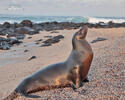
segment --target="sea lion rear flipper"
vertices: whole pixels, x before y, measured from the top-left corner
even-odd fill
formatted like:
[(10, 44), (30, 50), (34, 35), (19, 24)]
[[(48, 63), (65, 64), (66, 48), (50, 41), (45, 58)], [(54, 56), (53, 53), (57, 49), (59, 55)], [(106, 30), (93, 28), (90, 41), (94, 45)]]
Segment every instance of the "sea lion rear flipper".
[(19, 94), (15, 91), (13, 91), (10, 95), (3, 99), (4, 100), (13, 100), (19, 96)]

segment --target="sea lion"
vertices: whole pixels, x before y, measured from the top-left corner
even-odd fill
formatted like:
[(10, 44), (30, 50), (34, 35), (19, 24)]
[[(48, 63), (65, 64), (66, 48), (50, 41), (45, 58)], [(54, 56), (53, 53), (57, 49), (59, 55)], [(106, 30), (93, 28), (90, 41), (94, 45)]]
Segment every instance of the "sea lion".
[(23, 80), (11, 94), (3, 100), (12, 100), (18, 96), (21, 95), (28, 96), (29, 93), (35, 92), (39, 90), (54, 88), (58, 88), (63, 87), (68, 85), (72, 86), (73, 89), (78, 88), (81, 86), (82, 81), (87, 80), (87, 75), (90, 68), (91, 63), (93, 58), (93, 53), (91, 47), (88, 42), (87, 42), (85, 38), (86, 38), (87, 30), (88, 30), (87, 26), (84, 25), (79, 31), (75, 33), (72, 39), (72, 42), (73, 48), (70, 55), (67, 60), (63, 62), (50, 65), (29, 76)]

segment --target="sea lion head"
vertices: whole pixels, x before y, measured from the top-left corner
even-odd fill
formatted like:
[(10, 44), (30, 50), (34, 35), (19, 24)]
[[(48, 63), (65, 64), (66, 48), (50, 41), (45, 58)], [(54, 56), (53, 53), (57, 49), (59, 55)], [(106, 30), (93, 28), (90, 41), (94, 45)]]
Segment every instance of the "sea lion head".
[(75, 33), (75, 38), (78, 40), (85, 39), (85, 38), (87, 34), (88, 28), (85, 24), (79, 31)]
[(75, 33), (72, 39), (73, 50), (74, 48), (75, 50), (78, 46), (81, 47), (78, 45), (82, 45), (84, 40), (85, 40), (88, 30), (88, 28), (85, 24), (81, 29), (80, 27), (80, 30)]

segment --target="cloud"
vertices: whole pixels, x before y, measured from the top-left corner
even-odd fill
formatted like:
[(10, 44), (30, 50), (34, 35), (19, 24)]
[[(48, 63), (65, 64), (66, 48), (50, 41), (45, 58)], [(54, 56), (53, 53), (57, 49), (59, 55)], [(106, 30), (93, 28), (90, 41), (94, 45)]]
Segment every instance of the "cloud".
[(11, 5), (5, 10), (11, 11), (15, 11), (24, 10), (24, 8), (23, 8), (19, 5)]
[[(22, 13), (27, 14), (35, 14), (52, 15), (89, 15), (106, 15), (104, 16), (111, 15), (125, 15), (123, 12), (121, 12), (124, 8), (125, 10), (125, 0), (0, 0), (1, 1), (0, 6), (0, 13), (5, 11), (2, 9), (7, 9), (8, 13), (11, 13), (11, 11), (17, 11), (16, 13), (18, 13), (18, 11), (23, 11)], [(20, 12), (19, 13), (20, 15)]]

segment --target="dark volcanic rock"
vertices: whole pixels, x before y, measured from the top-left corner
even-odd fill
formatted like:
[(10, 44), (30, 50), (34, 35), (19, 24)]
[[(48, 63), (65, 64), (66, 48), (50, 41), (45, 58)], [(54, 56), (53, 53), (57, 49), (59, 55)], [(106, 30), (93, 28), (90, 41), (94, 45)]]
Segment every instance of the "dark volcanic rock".
[(43, 44), (39, 47), (43, 47), (50, 46), (53, 44), (49, 43), (44, 43), (46, 44)]
[(43, 41), (43, 39), (40, 39), (35, 41), (36, 43), (34, 44), (40, 44), (41, 41)]
[(33, 27), (31, 27), (39, 33), (39, 31), (42, 31), (43, 30), (43, 26), (42, 26), (39, 24), (33, 24)]
[(26, 34), (33, 35), (37, 33), (38, 32), (33, 29), (29, 27), (25, 27), (27, 26), (23, 27), (17, 28), (15, 30), (15, 33), (24, 34)]
[(59, 39), (63, 39), (65, 37), (62, 35), (57, 35), (59, 36), (55, 36), (44, 41), (43, 42), (44, 44), (40, 46), (50, 46), (52, 44), (57, 43), (61, 40)]
[(58, 31), (54, 30), (50, 33), (60, 33)]
[(18, 39), (24, 39), (25, 37), (25, 35), (23, 34), (16, 34), (15, 38), (16, 37)]
[(52, 43), (50, 44), (56, 43), (60, 41), (61, 40), (57, 39), (51, 38), (53, 39), (48, 39), (42, 42), (46, 44), (47, 43)]
[(11, 47), (15, 44), (18, 45), (23, 42), (21, 41), (20, 41), (16, 38), (11, 38), (5, 39), (7, 38), (0, 37), (0, 49), (5, 50), (11, 49), (9, 48)]
[(36, 59), (36, 56), (32, 56), (32, 57), (28, 59), (29, 61), (33, 59)]
[(24, 39), (25, 38), (25, 34), (13, 33), (7, 35), (8, 39), (10, 37), (16, 37), (18, 39)]
[(10, 23), (9, 22), (5, 22), (5, 24), (4, 22), (2, 26), (5, 28), (10, 28)]
[(10, 49), (10, 45), (8, 43), (6, 38), (0, 37), (0, 49), (5, 50), (6, 50)]
[(28, 37), (28, 39), (31, 39), (33, 37)]
[(10, 29), (4, 28), (0, 28), (0, 35), (4, 35), (2, 36), (9, 34), (11, 34), (15, 31), (13, 29), (9, 28)]
[(125, 22), (124, 22), (120, 24), (122, 25), (120, 26), (125, 27)]
[(108, 39), (104, 38), (98, 37), (98, 38), (92, 41), (91, 43), (95, 43), (100, 41), (104, 41)]
[(29, 20), (23, 20), (20, 24), (24, 26), (31, 27), (32, 27), (32, 22)]
[(62, 35), (57, 35), (59, 36), (55, 36), (52, 38), (57, 39), (63, 39), (65, 37)]
[(11, 46), (10, 44), (7, 43), (9, 42), (3, 41), (1, 42), (0, 43), (0, 49), (5, 50), (9, 50)]
[(39, 42), (44, 40), (42, 39), (38, 39), (40, 40), (36, 40), (35, 42)]
[(8, 39), (1, 37), (0, 38), (0, 42), (5, 41)]
[(44, 36), (44, 38), (52, 38), (52, 36)]
[(7, 41), (10, 42), (8, 43), (12, 45), (17, 44), (17, 45), (23, 42), (21, 41), (20, 41), (16, 38), (8, 38)]
[(24, 50), (24, 52), (28, 52), (30, 50)]

